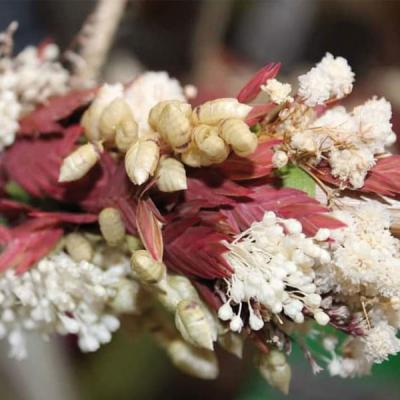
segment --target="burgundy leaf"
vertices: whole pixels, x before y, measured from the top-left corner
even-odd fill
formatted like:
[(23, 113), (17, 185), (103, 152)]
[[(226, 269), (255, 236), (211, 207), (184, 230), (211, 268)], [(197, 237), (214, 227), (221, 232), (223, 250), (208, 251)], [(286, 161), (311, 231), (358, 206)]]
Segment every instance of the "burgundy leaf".
[(260, 86), (265, 83), (267, 80), (275, 78), (278, 74), (281, 67), (281, 63), (270, 63), (265, 66), (255, 73), (255, 75), (246, 83), (237, 96), (238, 101), (243, 103), (247, 103), (254, 99), (258, 95), (260, 91)]
[(276, 104), (271, 102), (268, 103), (255, 105), (254, 105), (252, 109), (247, 116), (245, 122), (250, 126), (252, 126), (256, 124), (266, 117), (265, 116), (269, 114), (272, 110), (276, 109)]
[(88, 213), (84, 214), (80, 213), (58, 212), (50, 212), (32, 211), (29, 215), (35, 218), (53, 218), (60, 223), (86, 224), (93, 223), (97, 221), (97, 215)]
[(54, 97), (47, 100), (46, 104), (38, 108), (20, 120), (20, 126), (19, 133), (22, 135), (27, 135), (46, 134), (63, 131), (63, 128), (59, 121), (71, 115), (74, 111), (90, 102), (94, 98), (97, 88), (91, 88), (78, 91), (73, 91), (61, 96)]

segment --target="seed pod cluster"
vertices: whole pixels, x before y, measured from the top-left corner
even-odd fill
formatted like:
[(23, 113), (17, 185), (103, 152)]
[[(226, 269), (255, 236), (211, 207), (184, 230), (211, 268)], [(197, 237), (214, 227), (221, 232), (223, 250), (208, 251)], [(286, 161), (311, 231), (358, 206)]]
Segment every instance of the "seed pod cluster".
[(156, 105), (150, 112), (149, 123), (155, 131), (159, 133), (162, 140), (169, 145), (174, 152), (181, 155), (182, 162), (193, 167), (198, 167), (221, 163), (227, 158), (231, 150), (243, 157), (250, 155), (255, 149), (257, 145), (257, 137), (250, 130), (244, 120), (252, 107), (239, 103), (236, 99), (227, 98), (209, 101), (192, 110), (189, 104), (175, 100), (162, 102)]
[(123, 222), (120, 211), (117, 208), (109, 207), (102, 210), (99, 215), (98, 220), (101, 232), (103, 236), (107, 243), (111, 246), (116, 246), (120, 244), (124, 241), (126, 232), (124, 223)]

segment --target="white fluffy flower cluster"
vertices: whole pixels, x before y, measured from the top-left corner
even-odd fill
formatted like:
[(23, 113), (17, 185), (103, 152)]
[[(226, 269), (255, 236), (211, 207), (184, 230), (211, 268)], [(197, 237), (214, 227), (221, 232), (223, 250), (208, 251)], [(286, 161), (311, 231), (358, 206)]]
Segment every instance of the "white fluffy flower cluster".
[(139, 126), (139, 130), (142, 134), (151, 131), (151, 129), (148, 123), (148, 117), (151, 109), (159, 102), (167, 100), (185, 100), (184, 90), (178, 81), (172, 78), (165, 72), (145, 72), (132, 82), (127, 88), (125, 92), (125, 99), (131, 108), (135, 119)]
[(351, 212), (345, 211), (335, 211), (333, 215), (348, 225), (346, 227), (332, 231), (331, 237), (335, 240), (331, 245), (332, 255), (331, 275), (330, 280), (332, 289), (346, 295), (352, 295), (363, 293), (372, 296), (382, 296), (386, 298), (398, 297), (400, 293), (400, 241), (391, 235), (390, 229), (391, 219), (389, 212), (381, 203), (370, 201), (364, 203)]
[(83, 261), (78, 263), (72, 260), (67, 254), (60, 252), (41, 260), (36, 267), (21, 275), (16, 275), (13, 270), (6, 271), (0, 279), (0, 337), (7, 337), (10, 345), (10, 356), (20, 359), (26, 357), (27, 353), (24, 336), (27, 331), (35, 331), (45, 335), (54, 333), (65, 334), (74, 334), (78, 336), (78, 344), (82, 351), (96, 351), (101, 344), (110, 342), (112, 333), (119, 328), (119, 321), (112, 309), (107, 307), (117, 295), (120, 282), (127, 274), (127, 264), (120, 264), (110, 265), (108, 269), (104, 270), (93, 264)]
[(218, 315), (220, 319), (230, 321), (230, 330), (239, 331), (243, 328), (242, 310), (243, 304), (248, 305), (249, 315), (249, 327), (254, 330), (260, 330), (264, 325), (267, 316), (282, 314), (297, 323), (302, 323), (304, 319), (303, 309), (307, 309), (319, 324), (324, 325), (329, 322), (329, 318), (320, 308), (321, 297), (317, 294), (314, 282), (315, 273), (314, 268), (316, 264), (330, 262), (330, 255), (319, 242), (327, 240), (330, 234), (329, 230), (324, 229), (319, 231), (314, 239), (308, 238), (303, 234), (300, 222), (294, 219), (285, 219), (279, 218), (272, 212), (267, 212), (261, 222), (256, 222), (246, 231), (237, 236), (233, 242), (225, 244), (229, 251), (223, 255), (234, 271), (233, 275), (226, 280), (227, 288), (227, 301), (219, 308)]
[(268, 94), (272, 102), (273, 102), (279, 105), (284, 103), (293, 101), (293, 99), (290, 95), (292, 89), (291, 84), (283, 83), (275, 79), (269, 79), (265, 85), (261, 85), (261, 90)]
[(69, 73), (57, 61), (59, 51), (56, 45), (51, 44), (44, 47), (40, 54), (36, 47), (30, 46), (26, 48), (14, 58), (6, 56), (0, 59), (0, 150), (14, 142), (20, 116), (27, 112), (31, 111), (35, 105), (42, 103), (51, 96), (63, 94), (68, 90)]
[(390, 103), (383, 99), (372, 98), (362, 105), (356, 107), (349, 114), (343, 106), (335, 107), (329, 110), (311, 124), (307, 129), (294, 132), (291, 137), (290, 146), (294, 152), (305, 152), (314, 156), (314, 162), (318, 164), (323, 153), (331, 167), (332, 175), (345, 183), (349, 182), (353, 188), (357, 189), (363, 186), (365, 178), (368, 172), (375, 164), (375, 155), (384, 152), (386, 147), (391, 145), (396, 141), (396, 136), (392, 129), (391, 119), (392, 113)]
[(328, 52), (321, 61), (307, 73), (299, 77), (299, 88), (298, 93), (306, 105), (310, 106), (314, 106), (325, 103), (326, 101), (338, 99), (342, 98), (347, 95), (352, 91), (354, 79), (354, 74), (347, 62), (347, 60), (341, 57), (334, 57)]

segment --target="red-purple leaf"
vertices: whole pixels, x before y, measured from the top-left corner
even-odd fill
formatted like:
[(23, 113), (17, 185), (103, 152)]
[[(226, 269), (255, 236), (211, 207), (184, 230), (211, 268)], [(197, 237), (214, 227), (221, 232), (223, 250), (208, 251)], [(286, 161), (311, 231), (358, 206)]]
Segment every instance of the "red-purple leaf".
[(143, 244), (155, 260), (161, 261), (163, 257), (163, 240), (160, 221), (156, 218), (152, 204), (150, 199), (139, 199), (136, 210), (136, 225)]
[(44, 217), (53, 218), (60, 223), (86, 224), (93, 223), (97, 221), (97, 215), (88, 213), (84, 214), (80, 213), (58, 212), (50, 212), (32, 211), (29, 215), (34, 218), (42, 218)]
[(19, 133), (22, 135), (27, 135), (46, 134), (63, 131), (63, 128), (59, 121), (71, 115), (74, 111), (90, 102), (94, 98), (97, 88), (92, 88), (83, 90), (70, 92), (66, 95), (54, 97), (47, 100), (46, 104), (38, 108), (20, 120), (20, 126)]
[(246, 83), (237, 96), (238, 101), (243, 103), (247, 103), (254, 99), (258, 95), (260, 91), (260, 86), (266, 82), (267, 80), (275, 78), (278, 74), (282, 63), (270, 63), (265, 66), (255, 73), (255, 75)]
[(258, 123), (259, 122), (268, 114), (273, 110), (276, 109), (276, 104), (269, 102), (270, 103), (260, 104), (254, 105), (252, 109), (247, 116), (245, 121), (250, 127)]

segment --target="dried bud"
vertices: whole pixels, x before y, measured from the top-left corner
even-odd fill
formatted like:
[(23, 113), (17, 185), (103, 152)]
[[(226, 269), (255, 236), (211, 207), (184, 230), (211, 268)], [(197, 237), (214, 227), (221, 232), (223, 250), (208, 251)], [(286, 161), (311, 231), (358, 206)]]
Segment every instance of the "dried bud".
[(281, 168), (287, 165), (287, 164), (289, 160), (287, 154), (283, 151), (278, 150), (278, 151), (275, 152), (272, 158), (272, 163), (275, 168)]
[(72, 259), (78, 262), (81, 261), (91, 261), (93, 254), (93, 250), (89, 240), (85, 238), (82, 234), (76, 233), (70, 233), (65, 238), (65, 247), (68, 253)]
[(100, 116), (99, 128), (101, 133), (101, 138), (106, 141), (115, 141), (116, 144), (119, 150), (126, 151), (131, 145), (137, 141), (138, 135), (138, 126), (133, 117), (132, 111), (126, 101), (122, 98), (117, 98), (108, 105)]
[(161, 114), (164, 109), (167, 105), (173, 105), (179, 109), (185, 116), (189, 118), (191, 114), (191, 108), (190, 104), (183, 102), (179, 100), (168, 100), (166, 101), (162, 101), (156, 104), (150, 111), (148, 121), (150, 126), (156, 131), (158, 131), (158, 125)]
[(290, 366), (287, 361), (285, 355), (281, 352), (277, 350), (272, 350), (268, 353), (263, 353), (261, 356), (259, 369), (261, 374), (268, 382), (271, 386), (281, 391), (287, 395), (289, 391), (289, 387), (291, 378), (291, 370)]
[(92, 144), (93, 143), (88, 143), (77, 148), (77, 149), (64, 159), (60, 169), (60, 172), (58, 180), (60, 182), (68, 182), (77, 180), (81, 178), (96, 164), (100, 157), (100, 155), (103, 150), (103, 148), (100, 143)]
[(229, 147), (222, 138), (218, 136), (218, 128), (205, 125), (200, 125), (194, 128), (192, 133), (194, 141), (200, 151), (205, 154), (207, 158), (214, 163), (221, 163), (228, 157), (229, 153)]
[(143, 283), (148, 284), (155, 284), (162, 280), (166, 273), (166, 269), (164, 264), (160, 262), (155, 261), (147, 250), (139, 250), (134, 252), (131, 258), (131, 266), (132, 270), (137, 278)]
[(112, 85), (104, 84), (100, 89), (97, 94), (95, 99), (90, 106), (85, 112), (81, 120), (81, 124), (85, 130), (85, 134), (89, 141), (97, 141), (107, 139), (102, 136), (102, 133), (99, 127), (101, 117), (104, 111), (115, 99), (123, 97), (123, 84), (118, 84)]
[(180, 152), (184, 151), (187, 147), (191, 138), (191, 127), (189, 118), (174, 104), (167, 104), (161, 113), (157, 124), (158, 130), (163, 140), (172, 147), (175, 151)]
[(116, 313), (137, 313), (139, 308), (138, 303), (138, 296), (140, 288), (138, 283), (132, 280), (126, 279), (120, 279), (115, 287), (116, 293), (110, 305)]
[(121, 243), (125, 238), (126, 230), (119, 210), (115, 208), (110, 207), (102, 210), (99, 215), (98, 219), (101, 233), (106, 241), (110, 246), (115, 246)]
[(240, 103), (237, 99), (233, 98), (223, 98), (221, 99), (211, 100), (196, 108), (192, 114), (192, 118), (195, 124), (201, 124), (216, 125), (222, 120), (230, 118), (245, 119), (252, 107), (245, 104)]
[(147, 181), (149, 177), (153, 175), (156, 169), (159, 159), (160, 150), (158, 144), (154, 141), (150, 139), (145, 140), (140, 140), (130, 147), (125, 157), (125, 167), (127, 175), (134, 184), (140, 185)]
[(245, 157), (253, 153), (257, 147), (258, 141), (257, 137), (250, 129), (246, 123), (239, 119), (228, 119), (221, 124), (220, 129), (220, 134), (223, 139), (231, 146), (233, 150), (238, 156)]
[(165, 157), (160, 160), (159, 166), (157, 172), (157, 185), (160, 190), (164, 192), (172, 192), (182, 190), (187, 190), (187, 185), (186, 174), (184, 166), (182, 163), (175, 159), (170, 157)]
[(177, 339), (170, 342), (166, 347), (166, 349), (174, 365), (182, 371), (192, 376), (202, 379), (215, 379), (219, 374), (217, 359), (214, 352), (199, 348), (194, 347), (182, 340)]
[(177, 328), (182, 335), (184, 339), (195, 346), (204, 348), (209, 350), (213, 350), (213, 343), (212, 330), (209, 324), (205, 313), (202, 306), (193, 300), (182, 300), (177, 307), (175, 317), (175, 323)]

